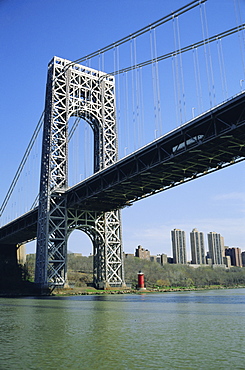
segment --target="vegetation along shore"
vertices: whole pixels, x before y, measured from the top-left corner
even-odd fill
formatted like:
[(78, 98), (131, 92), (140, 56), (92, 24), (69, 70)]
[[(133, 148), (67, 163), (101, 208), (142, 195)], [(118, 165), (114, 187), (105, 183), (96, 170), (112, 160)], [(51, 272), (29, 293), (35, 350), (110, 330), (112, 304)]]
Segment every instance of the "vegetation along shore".
[[(195, 268), (188, 265), (170, 264), (160, 265), (159, 263), (140, 259), (136, 257), (132, 257), (125, 259), (125, 281), (128, 289), (112, 289), (104, 291), (100, 291), (92, 288), (92, 282), (93, 278), (92, 271), (92, 266), (93, 260), (92, 256), (88, 257), (80, 256), (72, 253), (68, 255), (68, 281), (70, 289), (56, 290), (54, 294), (97, 294), (134, 293), (138, 293), (137, 287), (138, 277), (138, 272), (143, 270), (145, 277), (145, 282), (146, 292), (160, 292), (187, 290), (214, 289), (220, 288), (245, 287), (245, 268), (235, 267), (228, 269), (216, 267), (206, 266)], [(29, 279), (33, 280), (34, 275), (35, 255), (29, 255), (25, 267), (28, 273)]]

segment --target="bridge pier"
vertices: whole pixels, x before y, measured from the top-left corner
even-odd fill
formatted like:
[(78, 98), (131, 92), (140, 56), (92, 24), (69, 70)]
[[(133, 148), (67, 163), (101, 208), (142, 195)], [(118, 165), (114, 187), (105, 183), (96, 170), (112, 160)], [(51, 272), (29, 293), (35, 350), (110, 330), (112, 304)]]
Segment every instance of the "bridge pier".
[(17, 248), (15, 244), (0, 244), (0, 258), (1, 264), (4, 263), (7, 265), (16, 266), (17, 264)]
[(17, 255), (17, 248), (15, 244), (0, 244), (0, 289), (3, 290), (15, 287), (15, 285), (21, 281), (22, 275), (21, 277), (21, 272), (18, 266)]

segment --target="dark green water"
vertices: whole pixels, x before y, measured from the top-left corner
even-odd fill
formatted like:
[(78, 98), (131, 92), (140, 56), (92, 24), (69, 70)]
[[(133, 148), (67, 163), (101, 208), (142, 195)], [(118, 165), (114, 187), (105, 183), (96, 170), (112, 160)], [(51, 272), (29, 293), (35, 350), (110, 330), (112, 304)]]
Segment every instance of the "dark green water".
[(178, 369), (245, 369), (245, 289), (229, 290), (131, 295), (83, 296), (39, 299), (31, 298), (0, 298), (0, 369), (75, 369)]

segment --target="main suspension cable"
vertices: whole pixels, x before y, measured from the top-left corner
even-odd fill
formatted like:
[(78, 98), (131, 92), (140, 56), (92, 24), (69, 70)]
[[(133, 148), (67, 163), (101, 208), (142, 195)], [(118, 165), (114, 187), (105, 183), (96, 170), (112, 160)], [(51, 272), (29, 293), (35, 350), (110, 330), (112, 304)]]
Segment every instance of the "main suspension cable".
[(182, 48), (165, 54), (153, 59), (150, 59), (144, 62), (127, 67), (126, 67), (115, 72), (112, 72), (104, 75), (99, 79), (103, 79), (109, 76), (117, 75), (134, 70), (141, 67), (144, 67), (153, 63), (174, 57), (182, 53), (192, 50), (193, 48), (197, 48), (202, 46), (206, 44), (207, 42), (211, 43), (217, 41), (217, 39), (220, 39), (228, 36), (243, 30), (245, 30), (245, 23), (243, 24), (242, 24), (237, 27), (232, 28), (228, 30), (205, 39), (194, 44), (191, 44)]
[(163, 24), (168, 22), (171, 21), (173, 16), (177, 17), (198, 6), (207, 1), (208, 0), (195, 0), (191, 2), (180, 8), (168, 15), (163, 17), (158, 20), (123, 38), (117, 41), (112, 43), (107, 46), (87, 55), (81, 58), (77, 59), (66, 65), (65, 69), (67, 69), (71, 66), (75, 64), (81, 63), (97, 56), (112, 49), (116, 46), (119, 46), (135, 38), (144, 34), (154, 28), (158, 27)]
[(32, 149), (38, 135), (43, 125), (44, 112), (43, 112), (39, 120), (36, 128), (34, 132), (26, 150), (19, 166), (15, 175), (8, 191), (1, 206), (0, 211), (0, 217), (1, 217), (13, 192), (13, 191), (22, 171), (25, 164)]

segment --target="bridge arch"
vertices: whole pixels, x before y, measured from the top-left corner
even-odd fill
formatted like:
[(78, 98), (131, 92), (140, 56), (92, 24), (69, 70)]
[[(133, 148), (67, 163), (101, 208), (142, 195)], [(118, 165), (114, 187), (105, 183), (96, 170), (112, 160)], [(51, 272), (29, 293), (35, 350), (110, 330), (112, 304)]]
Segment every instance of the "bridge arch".
[(87, 234), (90, 239), (91, 239), (92, 243), (96, 240), (103, 244), (104, 240), (103, 234), (100, 233), (97, 226), (96, 225), (98, 221), (100, 214), (96, 212), (83, 211), (75, 210), (68, 210), (68, 220), (67, 224), (68, 236), (69, 237), (71, 233), (75, 230), (79, 230)]
[(105, 215), (101, 212), (88, 211), (72, 210), (68, 209), (67, 212), (68, 216), (67, 218), (68, 238), (72, 231), (76, 230), (80, 230), (86, 233), (89, 237), (92, 242), (93, 250), (93, 282), (96, 287), (101, 288), (105, 287), (109, 278), (108, 273), (106, 269), (106, 264), (110, 263), (110, 261), (107, 261), (107, 245), (106, 234)]
[(87, 232), (85, 228), (75, 228), (77, 229), (69, 230), (68, 235), (68, 239), (67, 243), (68, 253), (80, 253), (84, 256), (87, 256), (92, 255), (93, 249), (93, 241), (89, 233), (90, 232)]
[(90, 176), (95, 173), (95, 165), (97, 154), (95, 151), (95, 136), (94, 129), (88, 121), (78, 116), (71, 116), (68, 122), (68, 129), (69, 133), (68, 140), (68, 185), (72, 186)]

